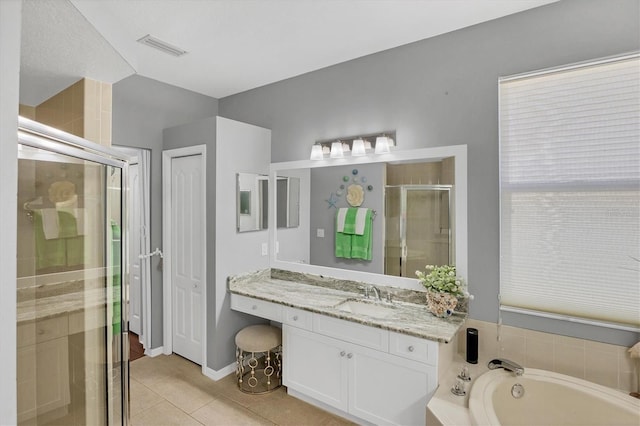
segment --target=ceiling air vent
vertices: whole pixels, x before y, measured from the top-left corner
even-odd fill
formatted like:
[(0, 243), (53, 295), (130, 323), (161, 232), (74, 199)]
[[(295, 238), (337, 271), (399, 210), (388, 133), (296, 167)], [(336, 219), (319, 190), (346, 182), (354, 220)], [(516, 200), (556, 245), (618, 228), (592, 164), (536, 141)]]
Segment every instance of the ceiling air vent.
[(149, 46), (176, 57), (181, 56), (188, 52), (184, 50), (175, 46), (173, 46), (148, 34), (147, 35), (137, 40), (139, 42), (145, 45)]

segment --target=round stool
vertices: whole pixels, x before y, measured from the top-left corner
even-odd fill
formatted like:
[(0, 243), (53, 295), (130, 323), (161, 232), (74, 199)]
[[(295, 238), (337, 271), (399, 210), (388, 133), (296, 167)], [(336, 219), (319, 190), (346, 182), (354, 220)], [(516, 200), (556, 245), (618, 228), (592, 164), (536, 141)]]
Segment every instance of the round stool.
[(258, 394), (266, 393), (274, 390), (282, 385), (281, 374), (281, 366), (282, 343), (281, 330), (277, 327), (266, 325), (255, 325), (246, 327), (237, 333), (235, 337), (237, 362), (236, 375), (239, 389), (245, 393)]

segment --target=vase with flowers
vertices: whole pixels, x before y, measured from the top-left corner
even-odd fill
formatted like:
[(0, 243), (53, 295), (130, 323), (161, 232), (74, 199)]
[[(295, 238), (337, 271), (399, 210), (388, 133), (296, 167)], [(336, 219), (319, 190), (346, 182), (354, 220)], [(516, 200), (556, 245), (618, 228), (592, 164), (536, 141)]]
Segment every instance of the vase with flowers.
[(453, 312), (458, 302), (458, 298), (468, 296), (464, 280), (456, 275), (456, 267), (453, 265), (444, 265), (440, 266), (426, 265), (425, 271), (416, 271), (416, 275), (421, 283), (427, 290), (426, 295), (428, 309), (433, 315), (443, 318), (450, 316)]

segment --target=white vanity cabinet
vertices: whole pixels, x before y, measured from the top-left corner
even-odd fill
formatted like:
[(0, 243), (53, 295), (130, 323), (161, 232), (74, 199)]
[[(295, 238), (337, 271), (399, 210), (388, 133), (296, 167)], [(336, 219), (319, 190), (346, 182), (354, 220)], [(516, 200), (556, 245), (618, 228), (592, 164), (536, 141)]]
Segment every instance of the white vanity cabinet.
[[(344, 334), (345, 327), (341, 329), (341, 340), (320, 333), (307, 331), (285, 324), (283, 328), (283, 382), (289, 389), (343, 411), (374, 424), (425, 425), (425, 409), (429, 396), (437, 388), (437, 365), (417, 361), (388, 353), (388, 347), (377, 349), (352, 343)], [(314, 314), (314, 330), (319, 328), (316, 323), (323, 323), (325, 319), (342, 322), (355, 333), (352, 340), (357, 340), (373, 331), (388, 337), (388, 331)], [(437, 343), (424, 340), (434, 346), (437, 354)], [(377, 344), (378, 340), (374, 339), (369, 346)]]
[(350, 348), (344, 342), (284, 324), (283, 329), (283, 384), (289, 388), (343, 411), (348, 412), (348, 373), (347, 352)]
[(334, 409), (366, 422), (378, 425), (424, 425), (428, 400), (437, 387), (438, 342), (389, 331), (379, 328), (240, 295), (231, 294), (231, 305), (232, 309), (283, 323), (283, 383), (291, 394), (312, 403)]
[(18, 325), (17, 329), (18, 339), (17, 359), (18, 379), (17, 385), (18, 405), (17, 420), (21, 422), (66, 406), (70, 403), (68, 332), (68, 322), (66, 314), (57, 317), (30, 323)]

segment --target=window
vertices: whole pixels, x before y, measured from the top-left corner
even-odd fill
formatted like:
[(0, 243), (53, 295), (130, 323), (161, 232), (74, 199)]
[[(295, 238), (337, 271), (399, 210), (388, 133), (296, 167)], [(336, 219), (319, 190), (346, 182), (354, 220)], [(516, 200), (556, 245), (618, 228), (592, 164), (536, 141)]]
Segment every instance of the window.
[(500, 288), (502, 310), (527, 313), (636, 331), (640, 328), (640, 61), (638, 54), (501, 79), (499, 83), (500, 113), (500, 201), (501, 205)]

